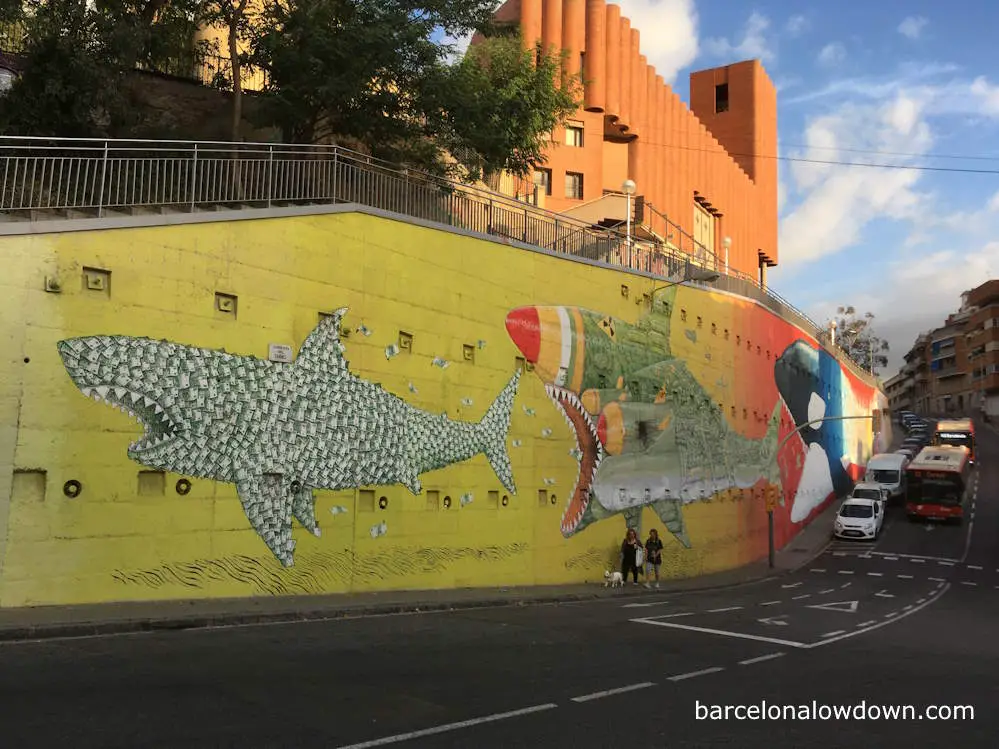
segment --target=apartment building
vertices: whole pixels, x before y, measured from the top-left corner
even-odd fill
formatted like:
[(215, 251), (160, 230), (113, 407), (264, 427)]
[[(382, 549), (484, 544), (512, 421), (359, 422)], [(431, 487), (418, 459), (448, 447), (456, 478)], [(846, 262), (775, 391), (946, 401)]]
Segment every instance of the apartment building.
[[(526, 45), (567, 51), (567, 74), (583, 76), (583, 106), (565, 126), (556, 130), (546, 161), (536, 172), (535, 182), (547, 208), (604, 226), (625, 226), (630, 205), (637, 235), (672, 244), (685, 253), (707, 249), (723, 265), (766, 284), (766, 268), (777, 266), (777, 101), (775, 88), (758, 59), (691, 73), (689, 105), (682, 102), (647, 59), (639, 30), (621, 12), (620, 6), (600, 0), (509, 0), (497, 10), (497, 20), (519, 23)], [(631, 200), (625, 197), (626, 181), (634, 182)]]
[(919, 336), (905, 357), (905, 363), (899, 373), (886, 383), (891, 409), (896, 410), (907, 408), (923, 414), (953, 415), (978, 413), (984, 409), (990, 416), (999, 416), (999, 280), (992, 280), (964, 293), (960, 309), (948, 317), (943, 326)]

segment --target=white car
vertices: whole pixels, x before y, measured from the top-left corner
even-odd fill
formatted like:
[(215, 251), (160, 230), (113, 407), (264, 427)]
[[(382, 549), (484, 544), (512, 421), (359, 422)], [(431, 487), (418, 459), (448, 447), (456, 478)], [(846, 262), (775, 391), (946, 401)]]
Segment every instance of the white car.
[(858, 498), (852, 497), (845, 500), (836, 515), (834, 523), (834, 536), (841, 538), (863, 539), (874, 540), (878, 538), (882, 528), (884, 517), (883, 504), (879, 499)]
[(849, 498), (870, 499), (882, 502), (881, 510), (883, 514), (889, 498), (889, 493), (887, 488), (876, 482), (861, 482), (856, 484)]

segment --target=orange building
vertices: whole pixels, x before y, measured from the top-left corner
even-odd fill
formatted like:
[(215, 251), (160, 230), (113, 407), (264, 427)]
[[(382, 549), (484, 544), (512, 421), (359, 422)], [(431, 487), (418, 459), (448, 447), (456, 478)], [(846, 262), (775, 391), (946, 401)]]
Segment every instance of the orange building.
[(640, 31), (621, 15), (620, 6), (600, 0), (508, 0), (496, 13), (497, 20), (518, 21), (527, 45), (566, 50), (569, 75), (583, 74), (584, 105), (566, 126), (553, 133), (553, 145), (536, 178), (549, 209), (605, 224), (625, 221), (626, 201), (621, 196), (626, 179), (636, 182), (636, 223), (685, 251), (691, 251), (672, 237), (672, 228), (656, 229), (656, 218), (665, 217), (735, 270), (757, 278), (765, 285), (766, 268), (777, 265), (777, 127), (776, 90), (759, 61), (753, 60), (693, 73), (690, 79), (690, 107), (680, 100), (641, 52)]

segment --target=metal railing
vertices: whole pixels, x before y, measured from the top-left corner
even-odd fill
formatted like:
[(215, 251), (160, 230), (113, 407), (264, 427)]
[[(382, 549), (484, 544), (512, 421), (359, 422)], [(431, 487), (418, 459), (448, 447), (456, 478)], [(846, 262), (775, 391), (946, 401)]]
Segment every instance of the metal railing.
[[(597, 227), (487, 190), (403, 168), (342, 147), (269, 143), (67, 139), (0, 136), (0, 219), (7, 220), (100, 216), (130, 212), (211, 210), (226, 208), (355, 203), (540, 248), (670, 278), (679, 277), (690, 257), (722, 274), (711, 285), (755, 300), (818, 338), (823, 330), (804, 313), (748, 275), (727, 269), (703, 245), (676, 247), (664, 242), (630, 241), (622, 231)], [(677, 236), (690, 237), (673, 223)]]

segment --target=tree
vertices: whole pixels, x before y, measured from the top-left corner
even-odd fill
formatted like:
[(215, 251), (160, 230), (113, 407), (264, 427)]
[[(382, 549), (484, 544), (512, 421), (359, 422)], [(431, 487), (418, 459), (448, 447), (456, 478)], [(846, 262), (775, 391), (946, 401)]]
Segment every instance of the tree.
[(835, 333), (835, 343), (861, 368), (876, 375), (878, 367), (887, 367), (889, 346), (888, 342), (875, 335), (872, 329), (872, 324), (875, 316), (869, 312), (859, 316), (853, 306), (839, 306), (834, 320), (836, 324)]
[[(139, 118), (125, 84), (125, 73), (139, 66), (155, 69), (189, 45), (194, 33), (195, 0), (100, 0), (91, 3), (76, 0), (26, 0), (18, 10), (25, 26), (24, 70), (0, 102), (0, 131), (7, 134), (83, 137), (115, 137), (129, 134)], [(5, 15), (12, 15), (15, 3), (3, 10)]]
[[(248, 0), (218, 0), (205, 4), (201, 13), (201, 20), (205, 25), (221, 29), (225, 32), (227, 41), (227, 54), (230, 64), (228, 84), (231, 88), (231, 140), (241, 141), (241, 133), (243, 94), (243, 72), (251, 63), (252, 54), (248, 47), (258, 30), (255, 23), (258, 15)], [(211, 52), (218, 53), (218, 49), (212, 48)]]
[(488, 26), (494, 3), (490, 0), (273, 0), (263, 13), (260, 33), (254, 40), (254, 62), (269, 73), (262, 109), (270, 123), (279, 127), (288, 141), (314, 143), (346, 138), (361, 144), (374, 156), (425, 167), (440, 166), (439, 151), (434, 142), (436, 123), (426, 115), (425, 99), (428, 82), (439, 80), (449, 48), (432, 39), (441, 30), (454, 37)]
[(530, 175), (536, 166), (544, 163), (551, 132), (579, 108), (580, 82), (579, 76), (562, 76), (565, 55), (544, 54), (539, 43), (536, 49), (525, 49), (520, 33), (492, 35), (472, 46), (461, 61), (445, 70), (429, 96), (444, 127), (442, 138), (475, 177), (487, 177), (505, 170), (521, 178)]

